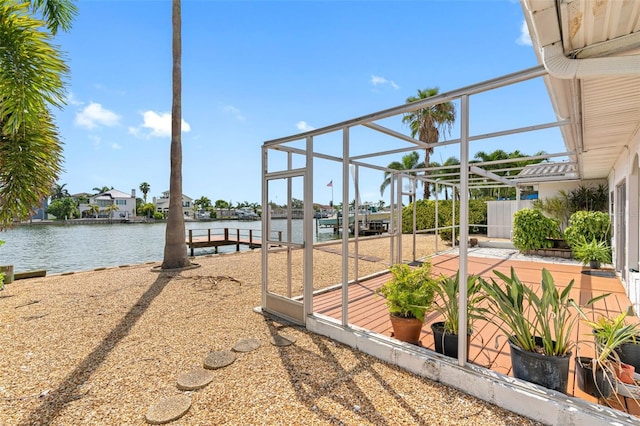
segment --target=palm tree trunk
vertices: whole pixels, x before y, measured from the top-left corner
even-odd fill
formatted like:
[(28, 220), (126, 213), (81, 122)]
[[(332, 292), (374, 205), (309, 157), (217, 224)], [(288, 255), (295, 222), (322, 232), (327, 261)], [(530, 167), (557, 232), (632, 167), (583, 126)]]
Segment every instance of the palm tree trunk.
[[(428, 200), (430, 196), (429, 182), (424, 182), (424, 192), (423, 196), (424, 200)], [(425, 167), (429, 167), (430, 161), (430, 149), (426, 149), (425, 152), (425, 159), (424, 163)], [(426, 177), (428, 176), (428, 172), (426, 171), (425, 170), (424, 175)]]
[(184, 267), (189, 265), (186, 249), (184, 218), (182, 210), (182, 177), (181, 173), (182, 163), (181, 136), (181, 8), (181, 0), (172, 0), (173, 61), (172, 78), (172, 118), (170, 163), (171, 163), (170, 179), (169, 214), (166, 229), (164, 257), (161, 269), (175, 269)]

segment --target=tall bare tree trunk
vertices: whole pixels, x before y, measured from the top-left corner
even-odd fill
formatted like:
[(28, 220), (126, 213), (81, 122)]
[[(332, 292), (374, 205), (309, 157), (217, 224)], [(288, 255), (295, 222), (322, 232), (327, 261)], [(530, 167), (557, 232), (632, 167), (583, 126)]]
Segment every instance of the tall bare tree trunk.
[(181, 0), (172, 0), (172, 29), (173, 39), (172, 52), (173, 58), (172, 81), (172, 113), (171, 146), (170, 160), (171, 164), (170, 179), (170, 193), (168, 219), (166, 229), (164, 257), (161, 269), (175, 269), (184, 267), (189, 265), (186, 249), (184, 218), (182, 207), (182, 176), (181, 123), (182, 119), (181, 106)]

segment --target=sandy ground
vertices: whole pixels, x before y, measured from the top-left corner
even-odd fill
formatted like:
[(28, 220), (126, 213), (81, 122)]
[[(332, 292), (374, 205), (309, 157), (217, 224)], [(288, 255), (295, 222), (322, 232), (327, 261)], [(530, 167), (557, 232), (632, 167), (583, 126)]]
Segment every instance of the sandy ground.
[[(194, 258), (201, 268), (174, 273), (152, 272), (153, 263), (16, 281), (0, 292), (0, 346), (3, 360), (0, 364), (0, 425), (142, 425), (149, 407), (168, 395), (187, 394), (192, 398), (191, 410), (174, 425), (401, 425), (531, 425), (535, 423), (440, 384), (416, 376), (360, 352), (277, 319), (265, 317), (252, 310), (261, 303), (261, 254), (257, 252)], [(210, 351), (230, 349), (242, 338), (258, 338), (262, 344), (257, 350), (239, 355), (232, 365), (215, 371), (214, 381), (204, 388), (190, 392), (178, 391), (175, 378), (201, 364)], [(314, 251), (314, 275), (318, 288), (338, 282), (342, 269), (342, 256), (334, 252), (340, 246), (330, 246)], [(359, 276), (379, 271), (389, 266), (390, 246), (388, 240), (372, 240), (360, 244)], [(270, 256), (271, 284), (286, 293), (286, 252)], [(293, 253), (292, 293), (300, 292), (301, 272), (299, 253)], [(296, 344), (285, 347), (272, 346), (269, 339), (278, 334), (296, 337)], [(433, 250), (433, 237), (420, 237), (416, 247), (419, 257)], [(403, 259), (412, 258), (411, 238), (406, 238)], [(350, 257), (350, 275), (355, 267), (355, 257)]]

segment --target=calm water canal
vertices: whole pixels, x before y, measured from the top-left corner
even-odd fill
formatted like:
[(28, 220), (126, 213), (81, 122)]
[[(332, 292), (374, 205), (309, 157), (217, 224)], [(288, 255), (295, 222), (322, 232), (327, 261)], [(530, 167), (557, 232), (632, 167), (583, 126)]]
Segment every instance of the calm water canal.
[[(0, 239), (6, 242), (0, 249), (0, 265), (13, 264), (16, 272), (45, 269), (48, 274), (140, 263), (162, 260), (164, 253), (165, 233), (166, 223), (129, 223), (131, 224), (57, 225), (42, 225), (20, 226), (0, 233)], [(261, 222), (217, 221), (213, 222), (187, 222), (184, 228), (198, 230), (209, 228), (249, 229), (260, 230)], [(330, 229), (321, 229), (314, 239), (326, 240), (333, 237)], [(292, 233), (295, 239), (297, 235), (301, 235), (302, 221), (297, 219), (293, 224)], [(273, 220), (273, 229), (285, 231), (286, 221)], [(213, 252), (213, 248), (196, 250), (196, 256)], [(220, 247), (219, 252), (235, 251), (235, 246)]]

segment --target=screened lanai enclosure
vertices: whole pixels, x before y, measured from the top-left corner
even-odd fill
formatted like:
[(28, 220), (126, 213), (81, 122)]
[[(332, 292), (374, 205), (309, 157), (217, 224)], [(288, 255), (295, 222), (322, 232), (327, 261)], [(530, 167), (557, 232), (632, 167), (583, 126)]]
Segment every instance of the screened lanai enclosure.
[[(532, 190), (540, 181), (577, 180), (575, 154), (570, 152), (543, 153), (535, 156), (537, 141), (556, 140), (558, 148), (563, 148), (559, 128), (571, 124), (568, 120), (551, 119), (543, 122), (527, 122), (533, 117), (541, 117), (527, 112), (527, 94), (536, 89), (544, 93), (545, 69), (538, 67), (492, 80), (300, 134), (265, 142), (262, 149), (263, 179), (263, 206), (286, 204), (286, 218), (274, 218), (267, 207), (263, 214), (263, 236), (273, 236), (263, 243), (263, 286), (262, 309), (308, 327), (310, 318), (334, 321), (317, 314), (313, 304), (313, 294), (340, 286), (343, 296), (341, 327), (348, 328), (348, 284), (376, 275), (376, 271), (364, 270), (360, 261), (368, 255), (362, 248), (364, 241), (377, 240), (376, 247), (386, 246), (385, 264), (416, 262), (428, 255), (416, 249), (415, 239), (418, 234), (434, 234), (435, 252), (451, 249), (436, 237), (445, 230), (453, 234), (452, 243), (459, 241), (461, 278), (467, 275), (466, 262), (469, 228), (486, 226), (468, 222), (468, 195), (479, 189), (514, 188), (517, 200), (523, 189)], [(404, 115), (426, 110), (443, 102), (453, 103), (457, 114), (451, 135), (442, 135), (438, 143), (424, 143), (408, 135), (409, 129), (401, 123)], [(457, 208), (452, 208), (451, 225), (443, 226), (437, 223), (429, 229), (419, 229), (414, 199), (420, 199), (427, 184), (436, 200), (450, 198)], [(452, 157), (459, 157), (459, 164), (411, 169), (406, 171), (387, 168), (389, 164), (410, 152), (432, 150), (431, 159), (444, 147)], [(502, 108), (521, 108), (521, 126), (514, 128), (497, 128), (483, 134), (471, 134), (470, 127), (486, 129), (487, 114)], [(328, 277), (323, 273), (324, 267), (314, 262), (314, 250), (331, 250), (339, 253), (341, 275)], [(315, 206), (320, 200), (335, 207), (336, 215), (329, 234), (320, 232)], [(474, 152), (500, 150), (527, 153), (527, 157), (487, 161), (470, 158), (471, 148)], [(381, 194), (363, 193), (363, 187), (371, 188), (371, 181), (376, 189), (385, 182), (384, 198), (376, 204), (386, 207), (374, 213), (367, 201)], [(321, 170), (326, 177), (328, 169), (331, 173), (330, 190), (339, 194), (338, 199), (327, 202), (327, 183), (314, 178)], [(411, 229), (403, 229), (403, 207), (412, 205)], [(494, 104), (500, 91), (508, 91), (514, 105)], [(286, 268), (286, 281), (273, 281), (270, 272)], [(384, 232), (370, 232), (370, 222), (384, 222)], [(293, 205), (296, 200), (303, 202), (302, 220)], [(461, 344), (460, 363), (464, 365), (466, 345)], [(540, 162), (537, 167), (522, 165), (531, 160)], [(281, 242), (276, 236), (275, 229), (283, 231)], [(341, 244), (329, 239), (337, 235)], [(460, 300), (462, 308), (467, 305), (464, 298)]]

